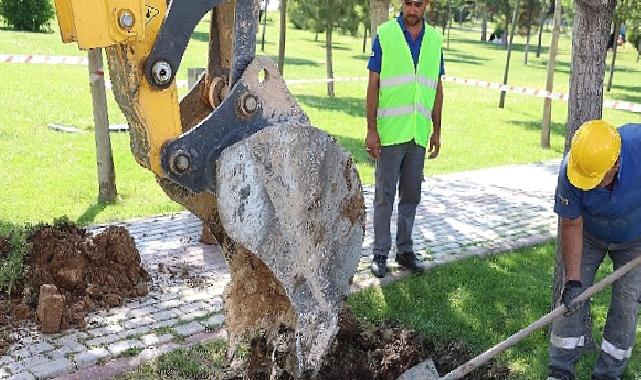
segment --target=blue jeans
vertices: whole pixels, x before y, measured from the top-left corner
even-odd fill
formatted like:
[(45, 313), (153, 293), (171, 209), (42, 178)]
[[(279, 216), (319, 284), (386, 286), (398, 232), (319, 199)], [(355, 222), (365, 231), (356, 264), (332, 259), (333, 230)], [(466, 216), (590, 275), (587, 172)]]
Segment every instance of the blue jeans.
[[(612, 295), (599, 356), (592, 375), (599, 379), (617, 380), (623, 373), (631, 356), (636, 333), (638, 304), (641, 298), (641, 267), (629, 272), (613, 284)], [(553, 323), (550, 347), (550, 366), (559, 369), (575, 374), (575, 366), (580, 357), (585, 340), (583, 325), (589, 314), (590, 305), (588, 301), (582, 308), (570, 316), (560, 318)], [(606, 254), (613, 260), (615, 270), (621, 267), (641, 254), (641, 240), (629, 243), (615, 244), (602, 241), (590, 236), (584, 232), (582, 261), (581, 265), (583, 290), (593, 285), (595, 275), (604, 259)]]

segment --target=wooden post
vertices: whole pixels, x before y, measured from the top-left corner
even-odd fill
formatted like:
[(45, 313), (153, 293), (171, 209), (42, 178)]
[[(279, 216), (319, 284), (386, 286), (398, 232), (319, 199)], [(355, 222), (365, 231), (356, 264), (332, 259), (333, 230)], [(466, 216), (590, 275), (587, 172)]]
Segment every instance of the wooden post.
[[(327, 87), (327, 93), (328, 97), (333, 98), (335, 97), (334, 84), (333, 62), (332, 51), (332, 39), (333, 23), (332, 12), (328, 11), (327, 14), (326, 31), (325, 29), (326, 39), (326, 58), (327, 80), (328, 78)], [(327, 0), (328, 10), (333, 9), (333, 0)]]
[(448, 9), (447, 34), (446, 50), (450, 50), (450, 33), (452, 25), (452, 0), (448, 0)]
[[(513, 35), (514, 37), (517, 22), (517, 18), (519, 7), (520, 0), (516, 0), (516, 2), (512, 22), (511, 32), (510, 34), (508, 48), (503, 84), (507, 86), (509, 70), (510, 63), (511, 53), (513, 46)], [(505, 102), (506, 91), (502, 90), (500, 96), (499, 108), (504, 108)]]
[[(560, 0), (556, 0), (555, 2), (553, 36), (549, 52), (548, 61), (546, 91), (552, 92), (554, 85), (554, 72), (558, 46), (560, 31), (561, 5)], [(541, 139), (541, 148), (550, 149), (550, 135), (551, 113), (552, 99), (547, 96), (544, 100), (544, 106), (542, 122)]]
[(262, 34), (261, 51), (263, 51), (264, 53), (265, 37), (266, 28), (267, 18), (267, 9), (269, 4), (269, 0), (266, 0), (265, 5), (265, 7), (263, 15), (263, 29)]
[(543, 24), (546, 20), (547, 12), (546, 6), (547, 2), (543, 0), (541, 4), (541, 17), (539, 23), (538, 43), (536, 55), (537, 58), (541, 58), (540, 57), (542, 46), (542, 42)]
[(114, 165), (109, 132), (109, 126), (103, 64), (102, 49), (98, 48), (96, 49), (90, 49), (88, 53), (88, 60), (90, 87), (93, 103), (93, 112), (95, 127), (95, 136), (99, 191), (98, 198), (99, 202), (115, 202), (117, 194)]
[(287, 28), (286, 19), (287, 14), (286, 12), (287, 0), (280, 0), (280, 25), (279, 48), (279, 52), (278, 67), (280, 75), (283, 76), (284, 74), (285, 57), (286, 37), (286, 32)]
[(608, 83), (606, 89), (609, 93), (611, 90), (613, 79), (617, 54), (619, 32), (621, 24), (618, 18), (617, 19), (615, 15), (614, 30), (614, 39), (612, 49), (612, 59), (611, 63)]

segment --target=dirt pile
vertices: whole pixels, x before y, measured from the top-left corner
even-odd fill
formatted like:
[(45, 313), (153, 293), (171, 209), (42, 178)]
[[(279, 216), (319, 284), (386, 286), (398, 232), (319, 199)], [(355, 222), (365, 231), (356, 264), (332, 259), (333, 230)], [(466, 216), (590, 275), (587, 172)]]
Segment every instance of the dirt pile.
[(65, 223), (55, 226), (44, 226), (33, 232), (29, 239), (32, 248), (30, 254), (26, 256), (24, 279), (17, 293), (22, 297), (19, 303), (13, 303), (12, 311), (15, 319), (27, 319), (37, 317), (44, 332), (53, 332), (57, 329), (66, 329), (72, 327), (85, 328), (85, 314), (93, 310), (119, 306), (127, 299), (146, 295), (148, 291), (149, 274), (140, 266), (141, 260), (133, 239), (125, 228), (113, 226), (94, 236), (70, 223)]
[[(348, 379), (357, 380), (395, 380), (406, 371), (428, 358), (433, 358), (439, 372), (442, 376), (473, 357), (465, 346), (458, 342), (451, 342), (444, 345), (438, 344), (414, 331), (387, 324), (374, 327), (364, 327), (358, 322), (349, 309), (341, 311), (339, 322), (339, 331), (332, 345), (330, 353), (325, 359), (317, 376), (304, 378), (318, 380)], [(264, 340), (256, 337), (248, 346), (249, 355), (244, 359), (244, 364), (235, 363), (225, 371), (228, 375), (222, 377), (226, 380), (233, 379), (270, 379), (287, 380), (295, 378), (290, 372), (282, 370), (292, 365), (285, 363), (292, 358), (282, 353), (292, 349), (291, 344), (286, 344), (275, 348), (266, 346)], [(509, 377), (509, 369), (491, 362), (463, 378), (469, 380), (503, 380)], [(285, 341), (289, 341), (293, 331), (282, 331)]]

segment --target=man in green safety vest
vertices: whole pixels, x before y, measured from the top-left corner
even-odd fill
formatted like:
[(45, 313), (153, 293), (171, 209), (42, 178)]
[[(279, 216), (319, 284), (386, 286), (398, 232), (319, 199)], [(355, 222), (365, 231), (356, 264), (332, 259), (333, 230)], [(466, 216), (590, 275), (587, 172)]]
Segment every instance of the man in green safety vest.
[(396, 239), (396, 261), (404, 268), (415, 271), (420, 268), (413, 250), (412, 231), (417, 207), (420, 199), (426, 150), (429, 144), (429, 159), (438, 157), (441, 143), (441, 118), (443, 99), (441, 77), (444, 73), (441, 36), (435, 29), (425, 23), (424, 14), (429, 1), (415, 0), (402, 0), (402, 12), (398, 17), (379, 26), (377, 35), (372, 44), (372, 52), (368, 66), (370, 72), (367, 94), (367, 118), (368, 128), (366, 144), (369, 155), (376, 160), (375, 177), (373, 262), (371, 268), (373, 274), (381, 279), (387, 272), (386, 260), (391, 247), (390, 221), (395, 199), (397, 184), (399, 193), (398, 216)]

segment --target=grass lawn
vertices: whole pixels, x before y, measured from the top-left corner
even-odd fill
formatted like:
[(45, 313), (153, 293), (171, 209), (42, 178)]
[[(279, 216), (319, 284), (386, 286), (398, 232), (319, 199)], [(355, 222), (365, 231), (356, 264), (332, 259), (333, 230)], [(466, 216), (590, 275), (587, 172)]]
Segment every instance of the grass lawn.
[[(92, 127), (93, 122), (86, 66), (63, 66), (0, 64), (2, 86), (0, 124), (0, 149), (5, 160), (0, 177), (0, 219), (17, 223), (45, 221), (64, 215), (81, 224), (111, 221), (181, 210), (181, 206), (170, 201), (156, 184), (153, 175), (136, 164), (129, 150), (129, 139), (127, 134), (112, 134), (119, 202), (109, 205), (96, 203), (97, 185)], [(543, 100), (538, 98), (508, 94), (506, 109), (497, 109), (499, 93), (445, 82), (445, 104), (443, 126), (443, 146), (440, 158), (426, 165), (425, 172), (430, 175), (514, 163), (533, 162), (561, 157), (567, 103), (554, 101), (551, 150), (539, 148), (539, 127)], [(336, 88), (337, 98), (327, 98), (325, 85), (292, 85), (290, 89), (311, 118), (313, 124), (335, 136), (344, 147), (353, 152), (363, 183), (372, 184), (373, 164), (362, 148), (365, 131), (365, 82), (338, 82)], [(502, 80), (505, 50), (494, 45), (478, 42), (478, 31), (452, 30), (450, 49), (445, 51), (447, 75), (493, 81)], [(323, 34), (316, 42), (314, 34), (289, 28), (288, 33), (287, 58), (285, 72), (286, 79), (312, 79), (325, 77)], [(0, 35), (0, 54), (85, 55), (73, 45), (63, 45), (58, 34), (34, 34), (1, 30)], [(635, 50), (629, 46), (620, 51), (614, 90), (605, 98), (641, 101), (641, 65), (636, 63)], [(362, 38), (335, 35), (335, 75), (339, 77), (366, 76), (367, 53), (362, 53)], [(510, 84), (544, 88), (546, 72), (546, 50), (539, 60), (531, 53), (528, 67), (523, 64), (523, 38), (516, 37), (517, 50), (512, 56)], [(185, 80), (187, 67), (205, 66), (208, 22), (203, 21), (193, 36), (178, 77)], [(563, 92), (568, 86), (570, 37), (562, 35), (556, 89)], [(264, 55), (276, 56), (278, 33), (278, 14), (270, 13)], [(604, 110), (605, 118), (616, 124), (639, 119), (639, 115), (620, 111)], [(47, 127), (48, 122), (73, 125), (87, 132), (74, 135), (52, 132)], [(124, 118), (109, 94), (110, 122), (124, 123)], [(546, 32), (543, 43), (548, 44), (550, 35)]]
[[(415, 329), (441, 342), (456, 340), (465, 342), (472, 352), (479, 354), (539, 318), (549, 311), (555, 249), (553, 243), (500, 255), (486, 259), (472, 258), (440, 267), (420, 275), (409, 277), (384, 287), (374, 287), (352, 295), (348, 301), (358, 318), (365, 323), (372, 324), (385, 320), (397, 321), (406, 328)], [(128, 379), (152, 379), (154, 375), (169, 370), (184, 376), (188, 373), (210, 373), (220, 367), (221, 343), (217, 341), (211, 344), (185, 351), (181, 350), (150, 362), (122, 377)], [(541, 330), (499, 356), (498, 360), (509, 367), (514, 379), (525, 380), (546, 379), (548, 358), (547, 330)], [(599, 344), (611, 294), (609, 289), (593, 298), (592, 311), (595, 338)], [(641, 371), (641, 337), (637, 337), (636, 347), (623, 380), (637, 380)], [(578, 368), (577, 379), (588, 379), (596, 358), (596, 354), (588, 354), (582, 359)], [(597, 277), (601, 279), (610, 271), (611, 263), (608, 259)], [(211, 356), (203, 357), (202, 351), (210, 352)]]

